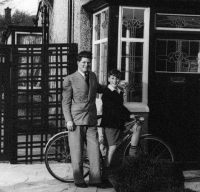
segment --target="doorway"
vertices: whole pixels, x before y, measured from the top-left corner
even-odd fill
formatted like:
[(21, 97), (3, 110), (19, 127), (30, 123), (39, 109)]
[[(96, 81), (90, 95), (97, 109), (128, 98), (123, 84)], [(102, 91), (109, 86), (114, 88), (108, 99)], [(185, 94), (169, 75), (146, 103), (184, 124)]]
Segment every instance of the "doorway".
[[(178, 161), (187, 162), (198, 161), (200, 152), (200, 37), (199, 39), (200, 30), (198, 29), (192, 30), (191, 25), (185, 26), (179, 26), (178, 30), (176, 30), (176, 26), (169, 26), (169, 22), (159, 26), (159, 22), (156, 22), (156, 32), (154, 38), (154, 48), (152, 52), (152, 62), (150, 76), (149, 96), (150, 116), (149, 122), (151, 131), (160, 136), (169, 143), (174, 151), (176, 160)], [(183, 21), (192, 22), (193, 19), (197, 21), (197, 17), (191, 17), (187, 15), (174, 15), (170, 18), (162, 15), (162, 19), (172, 19), (178, 18)], [(193, 22), (194, 26), (199, 27)]]

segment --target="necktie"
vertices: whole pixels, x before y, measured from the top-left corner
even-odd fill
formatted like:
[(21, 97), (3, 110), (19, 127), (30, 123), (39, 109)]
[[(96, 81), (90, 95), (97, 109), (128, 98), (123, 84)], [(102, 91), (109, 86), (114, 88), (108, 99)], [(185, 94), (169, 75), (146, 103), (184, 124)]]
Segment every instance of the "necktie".
[(89, 88), (89, 72), (85, 72), (85, 80)]

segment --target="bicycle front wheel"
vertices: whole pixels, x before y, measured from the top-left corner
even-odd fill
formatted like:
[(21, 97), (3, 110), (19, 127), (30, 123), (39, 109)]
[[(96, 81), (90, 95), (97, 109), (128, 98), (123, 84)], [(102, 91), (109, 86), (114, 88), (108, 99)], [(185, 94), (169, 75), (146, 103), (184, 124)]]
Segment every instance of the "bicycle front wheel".
[(73, 182), (73, 174), (71, 163), (71, 159), (69, 147), (68, 142), (68, 133), (66, 132), (61, 132), (52, 137), (49, 141), (46, 146), (45, 153), (45, 164), (47, 169), (52, 176), (57, 179), (63, 182)]
[[(45, 154), (45, 164), (47, 169), (52, 176), (57, 179), (63, 182), (69, 182), (67, 183), (74, 182), (73, 173), (71, 162), (70, 149), (69, 150), (68, 139), (68, 132), (65, 131), (57, 134), (50, 139), (46, 145)], [(85, 157), (84, 159), (84, 177), (88, 175), (89, 169), (88, 161)]]
[[(141, 136), (138, 146), (138, 153), (139, 155), (142, 154), (148, 157), (151, 161), (156, 162), (163, 163), (161, 162), (167, 163), (174, 162), (174, 156), (172, 151), (168, 144), (161, 139), (157, 137), (150, 135), (143, 135), (145, 136)], [(130, 142), (126, 148), (125, 152), (126, 156), (129, 152), (130, 146), (131, 145)]]

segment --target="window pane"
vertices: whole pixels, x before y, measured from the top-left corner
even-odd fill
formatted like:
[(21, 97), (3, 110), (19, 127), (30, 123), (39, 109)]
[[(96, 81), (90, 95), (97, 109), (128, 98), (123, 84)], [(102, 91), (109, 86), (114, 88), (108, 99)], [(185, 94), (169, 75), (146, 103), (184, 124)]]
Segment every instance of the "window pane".
[(95, 34), (95, 40), (99, 40), (100, 38), (100, 33), (101, 19), (101, 14), (99, 14), (95, 16), (95, 24), (94, 28), (95, 32), (94, 30)]
[(103, 84), (107, 84), (107, 42), (104, 43), (95, 45), (95, 51), (94, 62), (94, 66), (93, 70), (96, 74), (99, 81), (99, 83)]
[(102, 12), (101, 17), (102, 22), (101, 23), (101, 38), (100, 36), (101, 39), (109, 37), (108, 36), (108, 10), (106, 10)]
[(128, 81), (127, 94), (127, 100), (130, 102), (141, 102), (142, 100), (142, 81), (143, 61), (143, 43), (135, 42), (123, 42), (122, 45), (122, 55), (121, 62), (122, 80)]
[(199, 64), (200, 67), (200, 41), (196, 40), (186, 40), (176, 39), (170, 40), (158, 39), (156, 42), (156, 71), (165, 72), (200, 72), (198, 65)]
[(107, 38), (108, 34), (108, 18), (109, 14), (108, 13), (108, 9), (107, 9), (96, 15), (95, 15), (94, 19), (95, 17), (94, 30), (95, 36), (95, 40), (99, 40), (102, 39)]
[(99, 74), (100, 60), (100, 44), (98, 44), (94, 46), (94, 72), (96, 73), (97, 77), (98, 80), (99, 78)]
[(156, 16), (156, 27), (159, 28), (171, 28), (176, 29), (180, 28), (185, 29), (200, 29), (200, 16), (188, 15), (169, 14), (167, 14), (157, 13)]
[(144, 28), (144, 10), (140, 9), (135, 9), (125, 8), (123, 9), (122, 26), (122, 37), (131, 38), (143, 38)]
[(100, 77), (99, 82), (102, 84), (107, 84), (107, 42), (103, 43), (102, 44), (102, 49), (101, 62), (101, 66)]

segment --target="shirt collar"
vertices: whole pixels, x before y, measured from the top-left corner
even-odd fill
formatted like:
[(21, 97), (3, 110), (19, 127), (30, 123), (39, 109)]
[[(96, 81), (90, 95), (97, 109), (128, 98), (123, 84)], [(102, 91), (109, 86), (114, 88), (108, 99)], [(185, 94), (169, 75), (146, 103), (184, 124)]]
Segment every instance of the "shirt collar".
[(85, 76), (85, 74), (83, 72), (78, 69), (78, 71), (84, 78)]
[(115, 91), (116, 90), (119, 94), (121, 91), (119, 88), (115, 89), (114, 89), (109, 83), (108, 87), (111, 91)]

